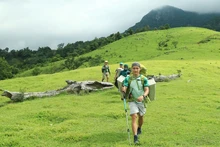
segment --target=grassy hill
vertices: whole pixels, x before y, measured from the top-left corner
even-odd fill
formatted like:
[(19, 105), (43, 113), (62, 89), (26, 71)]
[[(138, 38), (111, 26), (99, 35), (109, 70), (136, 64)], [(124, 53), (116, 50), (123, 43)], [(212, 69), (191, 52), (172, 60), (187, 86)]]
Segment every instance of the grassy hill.
[[(176, 28), (165, 30), (161, 30), (149, 31), (140, 33), (124, 38), (113, 43), (85, 55), (89, 56), (102, 55), (106, 59), (110, 61), (110, 63), (118, 63), (121, 61), (131, 61), (154, 60), (180, 60), (184, 59), (189, 60), (212, 59), (219, 59), (220, 47), (220, 32), (216, 32), (208, 29), (191, 27), (185, 27), (181, 28)], [(176, 49), (172, 42), (177, 42)], [(160, 47), (159, 44), (163, 44)], [(206, 56), (203, 55), (206, 54)]]
[[(202, 28), (190, 27), (183, 27), (181, 28), (176, 28), (165, 30), (161, 30), (149, 31), (136, 34), (122, 39), (98, 49), (94, 51), (80, 56), (81, 57), (86, 56), (90, 56), (95, 57), (95, 55), (101, 55), (104, 60), (109, 60), (110, 64), (116, 64), (122, 61), (127, 62), (149, 60), (186, 60), (215, 59), (219, 59), (220, 47), (220, 32), (218, 32)], [(40, 67), (42, 73), (46, 73), (48, 71), (55, 71), (60, 68), (64, 61), (60, 61), (55, 63), (52, 63), (45, 67)], [(32, 69), (17, 75), (18, 77), (27, 76), (32, 76)], [(84, 63), (80, 68), (89, 67), (88, 63)], [(175, 41), (177, 43), (176, 48), (174, 45)], [(160, 47), (159, 44), (163, 44)], [(206, 56), (203, 55), (206, 54)]]
[[(197, 28), (180, 28), (161, 31), (154, 31), (138, 34), (125, 38), (86, 55), (84, 56), (90, 56), (98, 54), (104, 54), (107, 60), (109, 60), (112, 73), (118, 66), (117, 62), (122, 61), (131, 65), (132, 61), (139, 61), (148, 68), (148, 74), (156, 74), (161, 73), (165, 75), (176, 73), (177, 69), (182, 71), (182, 77), (174, 81), (157, 83), (156, 88), (156, 100), (148, 104), (147, 113), (144, 120), (143, 133), (140, 137), (141, 146), (154, 146), (169, 147), (176, 146), (193, 147), (191, 146), (215, 147), (220, 146), (219, 136), (220, 122), (220, 84), (218, 81), (220, 73), (220, 55), (219, 47), (220, 41), (218, 32)], [(81, 146), (85, 147), (92, 146), (109, 146), (124, 147), (128, 146), (127, 131), (125, 115), (123, 105), (116, 88), (113, 89), (91, 93), (87, 95), (79, 95), (63, 94), (53, 97), (30, 100), (19, 103), (13, 103), (5, 97), (0, 96), (0, 108), (1, 112), (0, 119), (0, 146), (28, 146), (32, 147), (41, 146), (66, 146), (64, 147)], [(61, 88), (66, 85), (65, 80), (69, 79), (74, 80), (101, 80), (100, 66), (67, 71), (49, 75), (18, 78), (0, 81), (0, 88), (12, 91), (46, 91)], [(168, 42), (168, 46), (158, 49), (158, 43), (167, 39), (167, 36), (172, 36)], [(177, 48), (173, 46), (172, 42), (178, 40)], [(109, 81), (113, 82), (113, 73)], [(122, 58), (117, 58), (119, 54)], [(135, 52), (137, 50), (139, 54)]]

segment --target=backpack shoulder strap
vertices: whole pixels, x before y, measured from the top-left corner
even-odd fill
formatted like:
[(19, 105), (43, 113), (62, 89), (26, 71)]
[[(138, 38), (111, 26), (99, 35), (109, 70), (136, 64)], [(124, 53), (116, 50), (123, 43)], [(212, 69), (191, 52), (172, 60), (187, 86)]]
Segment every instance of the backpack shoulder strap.
[(143, 86), (144, 89), (144, 82), (145, 76), (141, 75), (141, 82)]
[(128, 76), (128, 85), (129, 87), (133, 78), (132, 74), (131, 76)]

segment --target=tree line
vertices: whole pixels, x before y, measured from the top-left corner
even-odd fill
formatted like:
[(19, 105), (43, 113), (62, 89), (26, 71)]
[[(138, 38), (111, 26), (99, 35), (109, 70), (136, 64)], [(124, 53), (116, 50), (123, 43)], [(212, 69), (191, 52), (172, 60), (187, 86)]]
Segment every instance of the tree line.
[[(37, 75), (40, 74), (40, 67), (50, 63), (62, 60), (66, 61), (58, 69), (51, 71), (52, 73), (61, 71), (65, 69), (71, 70), (76, 69), (84, 62), (81, 61), (89, 62), (89, 66), (94, 66), (98, 65), (104, 61), (101, 56), (98, 55), (94, 57), (78, 57), (81, 55), (95, 50), (101, 47), (118, 40), (122, 38), (133, 34), (150, 30), (150, 26), (144, 26), (146, 27), (136, 29), (136, 30), (129, 29), (122, 33), (117, 32), (109, 35), (110, 36), (104, 37), (96, 38), (90, 41), (77, 41), (74, 43), (70, 43), (66, 44), (62, 43), (58, 44), (56, 49), (52, 49), (48, 46), (44, 47), (40, 47), (36, 50), (32, 50), (28, 47), (18, 50), (10, 50), (7, 46), (4, 50), (0, 48), (0, 64), (1, 68), (0, 73), (0, 80), (9, 79), (7, 78), (12, 78), (17, 74), (25, 71), (30, 69), (34, 69), (33, 71), (33, 75)], [(166, 30), (170, 26), (166, 24)], [(158, 29), (165, 29), (162, 27)]]

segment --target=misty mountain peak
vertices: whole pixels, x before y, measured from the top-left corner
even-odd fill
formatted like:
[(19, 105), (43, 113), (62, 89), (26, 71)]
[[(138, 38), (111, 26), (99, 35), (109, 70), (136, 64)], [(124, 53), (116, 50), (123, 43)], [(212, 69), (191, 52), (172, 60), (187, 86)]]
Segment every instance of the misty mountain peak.
[(155, 9), (154, 9), (145, 16), (148, 17), (146, 16), (154, 17), (158, 22), (161, 19), (171, 19), (169, 18), (174, 19), (177, 15), (182, 14), (185, 12), (183, 10), (172, 6), (166, 5)]
[(203, 27), (210, 28), (215, 30), (219, 30), (220, 26), (219, 24), (220, 20), (220, 15), (219, 13), (205, 14), (200, 14), (195, 12), (185, 11), (181, 9), (172, 6), (166, 5), (152, 10), (142, 18), (140, 22), (136, 23), (135, 26), (131, 27), (131, 29), (135, 31), (136, 30), (144, 27), (147, 26), (152, 29), (158, 28), (166, 24), (169, 24), (170, 27), (175, 27), (190, 26)]
[(165, 5), (163, 6), (162, 6), (152, 10), (152, 11), (161, 12), (174, 12), (178, 11), (181, 12), (185, 12), (183, 10), (169, 5)]

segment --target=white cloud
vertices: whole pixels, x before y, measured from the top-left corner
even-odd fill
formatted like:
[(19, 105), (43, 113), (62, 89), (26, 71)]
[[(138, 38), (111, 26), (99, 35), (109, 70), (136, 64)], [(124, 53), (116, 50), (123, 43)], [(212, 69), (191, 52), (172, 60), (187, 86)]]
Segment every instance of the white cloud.
[(201, 12), (207, 12), (216, 11), (220, 12), (218, 8), (220, 1), (218, 0), (200, 0), (198, 3), (198, 0), (162, 0), (164, 1), (156, 0), (153, 1), (147, 0), (83, 0), (12, 0), (0, 0), (0, 32), (1, 36), (0, 41), (0, 48), (8, 47), (11, 49), (21, 49), (25, 47), (28, 47), (32, 49), (37, 49), (38, 47), (47, 46), (54, 48), (60, 43), (72, 43), (81, 40), (85, 41), (94, 39), (96, 37), (108, 36), (112, 33), (121, 32), (125, 31), (125, 30), (141, 20), (141, 18), (151, 10), (164, 5), (171, 5), (186, 10)]

